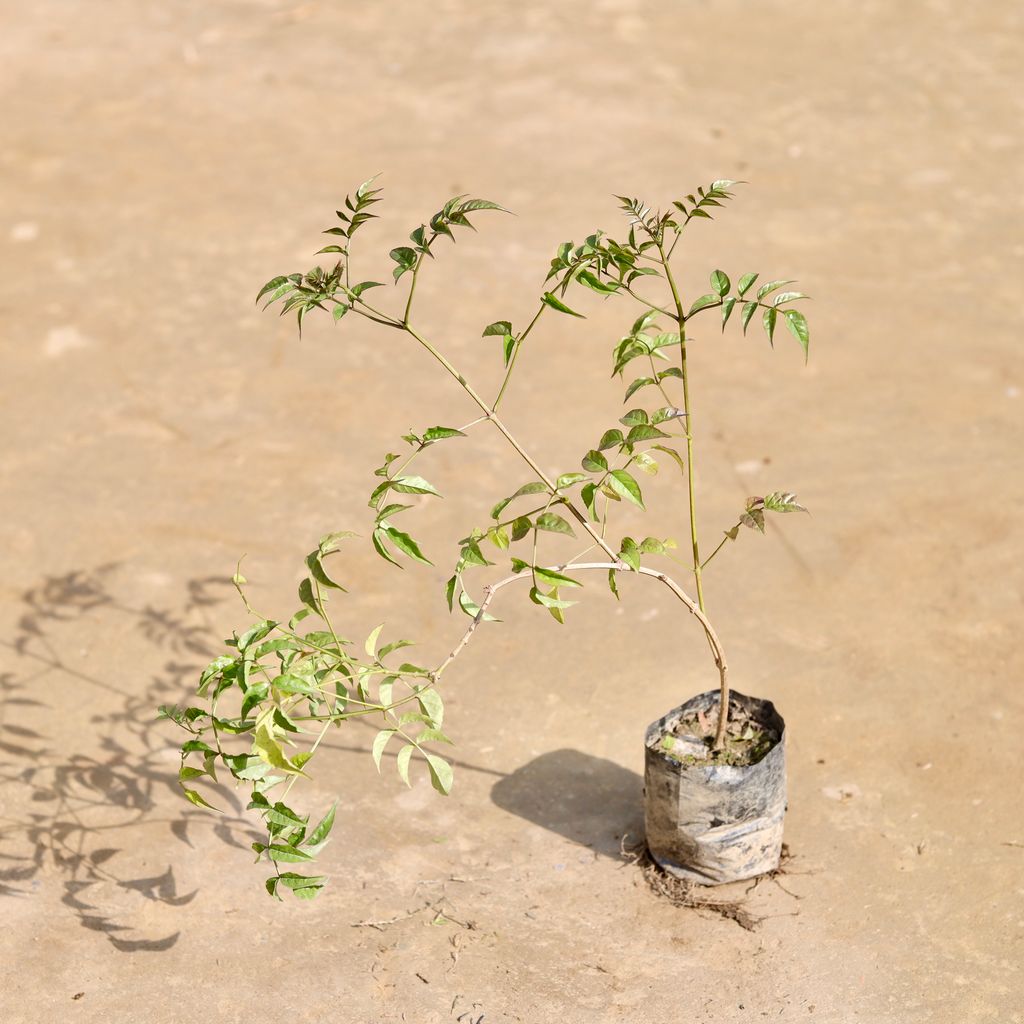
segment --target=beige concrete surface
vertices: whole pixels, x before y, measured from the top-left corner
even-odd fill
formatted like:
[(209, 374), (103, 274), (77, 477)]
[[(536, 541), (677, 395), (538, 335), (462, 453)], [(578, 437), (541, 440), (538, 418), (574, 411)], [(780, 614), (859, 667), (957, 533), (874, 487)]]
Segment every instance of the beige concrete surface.
[[(0, 1022), (34, 1022), (513, 1022), (1020, 1024), (1024, 1019), (1024, 831), (1021, 794), (1022, 419), (1021, 10), (1017, 3), (604, 0), (545, 3), (212, 0), (7, 3), (0, 4), (0, 345), (0, 687)], [(361, 323), (293, 325), (253, 309), (254, 290), (272, 274), (306, 267), (343, 193), (382, 170), (382, 218), (360, 236), (368, 278), (388, 274), (387, 250), (455, 191), (502, 201), (519, 216), (484, 218), (422, 280), (422, 323), (486, 390), (498, 380), (497, 347), (478, 333), (492, 319), (528, 316), (556, 244), (620, 222), (610, 194), (627, 190), (658, 205), (720, 175), (752, 182), (715, 224), (697, 224), (681, 263), (687, 294), (701, 294), (711, 268), (797, 278), (811, 295), (812, 357), (706, 324), (692, 346), (705, 535), (727, 526), (746, 494), (795, 489), (814, 514), (738, 544), (714, 563), (707, 596), (741, 691), (772, 697), (789, 721), (791, 875), (750, 894), (759, 930), (660, 904), (618, 854), (622, 833), (637, 836), (644, 724), (714, 681), (699, 634), (652, 589), (633, 581), (619, 607), (595, 585), (563, 629), (518, 597), (469, 652), (447, 686), (458, 782), (449, 800), (374, 771), (363, 726), (338, 731), (305, 794), (314, 809), (342, 795), (337, 836), (322, 858), (333, 882), (315, 904), (269, 901), (233, 793), (219, 818), (187, 806), (176, 793), (176, 732), (152, 721), (155, 704), (184, 698), (206, 656), (245, 618), (224, 581), (243, 552), (259, 606), (287, 614), (304, 553), (323, 531), (364, 526), (372, 469), (399, 434), (469, 409), (422, 353)], [(438, 569), (401, 575), (359, 552), (350, 561), (345, 630), (359, 636), (382, 617), (439, 654), (459, 631), (439, 595), (456, 538), (522, 475), (491, 437), (480, 436), (432, 456), (429, 475), (450, 497), (414, 513)], [(526, 350), (506, 416), (551, 470), (565, 470), (621, 412), (607, 354), (633, 313), (591, 301), (586, 322), (551, 317)], [(682, 535), (682, 489), (666, 476), (648, 487), (655, 526)]]

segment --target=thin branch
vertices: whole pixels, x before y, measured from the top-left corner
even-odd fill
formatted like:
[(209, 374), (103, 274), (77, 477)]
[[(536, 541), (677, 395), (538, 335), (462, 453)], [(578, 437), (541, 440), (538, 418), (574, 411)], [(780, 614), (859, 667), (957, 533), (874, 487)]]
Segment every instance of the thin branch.
[[(624, 572), (635, 572), (640, 575), (652, 578), (665, 585), (699, 622), (709, 643), (720, 678), (720, 686), (723, 693), (727, 693), (727, 665), (723, 649), (715, 630), (697, 603), (668, 575), (658, 570), (642, 566), (635, 570), (617, 558), (610, 562), (565, 563), (549, 567), (554, 572), (596, 570)], [(531, 579), (531, 575), (524, 572), (508, 576), (492, 584), (485, 586), (479, 609), (456, 646), (433, 674), (435, 682), (467, 645), (483, 620), (488, 607), (498, 591), (517, 581)]]
[(635, 292), (628, 286), (628, 285), (624, 285), (624, 290), (637, 301), (653, 310), (673, 319), (675, 319), (675, 315), (664, 308), (650, 302)]
[(542, 302), (536, 314), (516, 341), (514, 349), (503, 379), (496, 397), (491, 408), (496, 410), (505, 392), (515, 365), (520, 349), (547, 306)]

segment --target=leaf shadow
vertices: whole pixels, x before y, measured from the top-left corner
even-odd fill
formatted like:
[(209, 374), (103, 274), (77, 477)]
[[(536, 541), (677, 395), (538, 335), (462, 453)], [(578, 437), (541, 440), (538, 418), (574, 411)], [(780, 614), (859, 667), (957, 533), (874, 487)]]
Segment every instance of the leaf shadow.
[[(140, 916), (110, 908), (118, 891), (173, 908), (193, 901), (198, 890), (181, 893), (171, 867), (155, 875), (136, 876), (127, 866), (146, 831), (165, 825), (175, 840), (191, 845), (190, 827), (208, 828), (221, 842), (246, 848), (255, 833), (242, 816), (243, 804), (232, 792), (223, 796), (230, 809), (215, 821), (181, 802), (176, 766), (166, 755), (170, 743), (155, 717), (158, 703), (190, 690), (200, 669), (213, 655), (213, 630), (206, 613), (233, 592), (229, 579), (216, 577), (187, 581), (182, 599), (174, 607), (135, 606), (118, 595), (126, 589), (116, 564), (47, 577), (21, 595), (22, 611), (10, 639), (0, 640), (12, 653), (21, 670), (0, 672), (0, 785), (6, 810), (0, 821), (0, 897), (33, 898), (55, 869), (62, 882), (61, 902), (86, 929), (101, 933), (120, 952), (160, 951), (172, 948), (181, 934), (145, 935), (123, 919)], [(127, 629), (152, 649), (159, 668), (143, 686), (126, 688), (82, 669), (79, 657), (67, 651), (70, 635), (85, 628), (93, 638), (109, 637), (112, 644)], [(84, 742), (73, 750), (45, 734), (46, 723), (71, 716)], [(87, 715), (91, 694), (101, 695), (104, 710)]]

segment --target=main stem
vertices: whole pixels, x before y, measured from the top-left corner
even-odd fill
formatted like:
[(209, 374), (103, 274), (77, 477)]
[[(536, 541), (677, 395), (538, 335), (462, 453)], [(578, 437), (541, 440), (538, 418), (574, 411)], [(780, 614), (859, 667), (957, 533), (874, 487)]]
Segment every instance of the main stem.
[[(662, 242), (658, 239), (657, 246), (676, 310), (680, 347), (680, 363), (686, 431), (687, 470), (686, 475), (688, 494), (689, 518), (694, 577), (698, 604), (702, 614), (705, 610), (695, 497), (694, 440), (694, 420), (689, 390), (689, 376), (687, 358), (686, 316), (681, 298)], [(729, 690), (726, 676), (722, 673), (719, 711), (714, 744), (715, 750), (723, 747), (728, 721)]]

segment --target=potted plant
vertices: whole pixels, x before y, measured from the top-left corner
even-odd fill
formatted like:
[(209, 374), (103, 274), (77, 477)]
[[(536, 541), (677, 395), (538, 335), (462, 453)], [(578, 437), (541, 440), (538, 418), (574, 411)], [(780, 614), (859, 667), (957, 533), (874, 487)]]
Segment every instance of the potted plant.
[[(696, 622), (707, 640), (716, 685), (650, 725), (646, 735), (646, 819), (650, 852), (667, 871), (704, 882), (722, 882), (763, 873), (778, 864), (785, 797), (784, 723), (770, 703), (731, 691), (725, 653), (706, 611), (703, 578), (707, 566), (744, 526), (763, 533), (767, 514), (803, 510), (793, 494), (781, 491), (751, 498), (710, 554), (702, 554), (694, 489), (696, 430), (686, 349), (693, 321), (719, 317), (723, 331), (733, 316), (744, 332), (757, 315), (770, 343), (781, 326), (808, 352), (809, 329), (788, 281), (711, 272), (709, 292), (684, 300), (671, 260), (691, 226), (731, 200), (733, 181), (718, 180), (656, 213), (637, 199), (619, 197), (627, 225), (618, 239), (602, 232), (558, 246), (532, 317), (523, 328), (503, 319), (484, 326), (482, 337), (495, 339), (505, 371), (496, 395), (486, 398), (420, 329), (413, 316), (417, 287), (430, 262), (479, 211), (502, 211), (496, 203), (457, 195), (390, 253), (398, 304), (377, 301), (381, 283), (360, 279), (354, 270), (353, 237), (371, 218), (380, 193), (372, 178), (347, 198), (325, 248), (334, 265), (275, 277), (260, 289), (257, 300), (295, 314), (299, 329), (311, 313), (362, 318), (421, 347), (435, 359), (440, 374), (465, 391), (480, 411), (472, 421), (455, 427), (435, 425), (403, 437), (404, 448), (385, 455), (369, 498), (372, 546), (384, 561), (433, 564), (406, 527), (409, 496), (440, 496), (421, 470), (431, 449), (480, 428), (493, 431), (524, 465), (524, 484), (500, 499), (458, 543), (459, 555), (445, 589), (447, 604), (469, 618), (449, 654), (434, 664), (414, 664), (399, 655), (410, 642), (374, 629), (358, 650), (339, 632), (329, 598), (342, 590), (335, 567), (349, 532), (328, 534), (307, 555), (297, 611), (288, 619), (270, 619), (253, 611), (239, 570), (233, 580), (254, 623), (225, 642), (229, 650), (202, 671), (195, 706), (160, 708), (189, 734), (182, 746), (181, 784), (192, 804), (210, 806), (193, 784), (222, 768), (251, 791), (250, 807), (263, 819), (267, 836), (253, 848), (275, 868), (266, 889), (312, 899), (327, 880), (309, 868), (329, 837), (336, 806), (316, 823), (292, 806), (292, 791), (327, 732), (358, 716), (376, 718), (380, 726), (371, 748), (378, 770), (386, 747), (397, 746), (397, 772), (408, 784), (414, 764), (423, 764), (435, 789), (448, 794), (453, 770), (441, 752), (445, 745), (443, 688), (448, 671), (508, 590), (521, 592), (561, 624), (587, 576), (600, 572), (617, 598), (619, 574), (632, 573), (661, 586)], [(583, 450), (580, 466), (549, 476), (501, 417), (500, 408), (525, 346), (542, 321), (554, 317), (580, 318), (581, 292), (632, 302), (638, 314), (612, 352), (612, 373), (623, 378), (628, 411)], [(616, 535), (612, 512), (622, 505), (645, 509), (640, 477), (656, 473), (660, 461), (681, 472), (687, 484), (685, 580), (681, 583), (648, 559), (671, 555), (672, 540)], [(576, 537), (586, 545), (578, 555), (546, 556), (547, 542)], [(480, 585), (473, 574), (495, 563), (488, 556), (510, 558), (508, 574)]]

